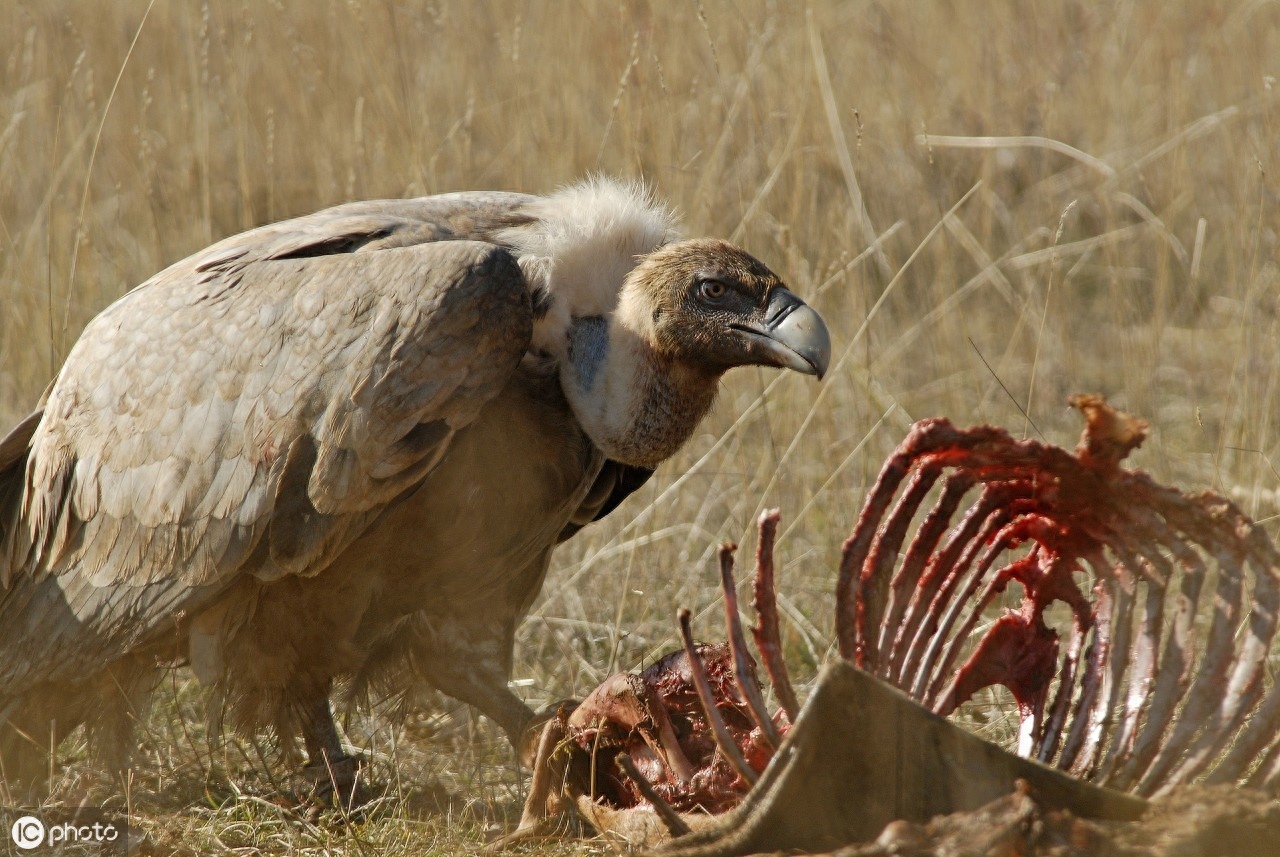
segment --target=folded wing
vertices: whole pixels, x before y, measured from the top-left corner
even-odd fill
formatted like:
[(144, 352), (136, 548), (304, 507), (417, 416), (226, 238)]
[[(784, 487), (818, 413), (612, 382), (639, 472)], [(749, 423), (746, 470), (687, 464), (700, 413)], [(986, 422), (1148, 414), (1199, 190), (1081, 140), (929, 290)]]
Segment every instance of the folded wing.
[(49, 392), (34, 432), (29, 419), (0, 448), (0, 648), (41, 639), (41, 648), (0, 667), (0, 690), (56, 666), (63, 671), (119, 654), (209, 600), (243, 574), (269, 579), (318, 573), (395, 499), (418, 486), (453, 438), (506, 383), (529, 345), (532, 321), (529, 293), (515, 260), (505, 249), (480, 241), (452, 240), (454, 227), (394, 213), (337, 210), (231, 238), (161, 273), (107, 309), (88, 326)]

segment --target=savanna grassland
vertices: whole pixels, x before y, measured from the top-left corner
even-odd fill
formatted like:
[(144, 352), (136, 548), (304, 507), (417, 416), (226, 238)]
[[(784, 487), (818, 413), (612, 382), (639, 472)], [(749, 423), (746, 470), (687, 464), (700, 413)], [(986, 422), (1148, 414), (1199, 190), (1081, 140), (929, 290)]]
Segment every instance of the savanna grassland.
[[(766, 261), (829, 320), (836, 352), (826, 381), (745, 369), (728, 376), (715, 412), (682, 453), (608, 520), (587, 530), (560, 550), (543, 595), (519, 634), (515, 678), (532, 706), (584, 693), (612, 671), (644, 665), (676, 643), (674, 609), (687, 604), (706, 637), (719, 635), (714, 547), (726, 539), (751, 547), (757, 512), (781, 506), (785, 644), (803, 684), (829, 654), (835, 558), (868, 484), (913, 419), (942, 415), (962, 424), (989, 422), (1070, 447), (1080, 424), (1064, 402), (1072, 392), (1099, 392), (1153, 425), (1134, 463), (1183, 488), (1222, 490), (1263, 521), (1280, 517), (1280, 11), (1276, 2), (767, 2), (763, 0), (559, 3), (235, 0), (5, 0), (0, 22), (0, 421), (6, 429), (32, 409), (87, 319), (155, 271), (227, 234), (351, 199), (407, 196), (481, 187), (543, 192), (595, 171), (643, 179), (681, 211), (688, 233), (730, 237)], [(86, 801), (129, 808), (150, 853), (407, 855), (468, 852), (515, 821), (524, 783), (498, 730), (454, 702), (428, 695), (408, 714), (381, 700), (352, 716), (350, 735), (372, 753), (374, 778), (390, 795), (361, 825), (311, 824), (274, 801), (284, 782), (269, 740), (210, 739), (199, 687), (178, 671), (141, 727), (137, 766), (124, 788), (94, 773), (81, 742), (67, 742), (50, 803)], [(605, 845), (545, 845), (545, 853), (589, 853)]]

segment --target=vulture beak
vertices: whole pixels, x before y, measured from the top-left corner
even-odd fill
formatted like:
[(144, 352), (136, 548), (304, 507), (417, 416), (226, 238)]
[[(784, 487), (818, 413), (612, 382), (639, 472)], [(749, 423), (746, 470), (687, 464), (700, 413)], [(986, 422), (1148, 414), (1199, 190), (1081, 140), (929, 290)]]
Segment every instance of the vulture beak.
[(831, 348), (828, 330), (820, 315), (788, 289), (778, 286), (771, 290), (762, 323), (736, 323), (731, 326), (744, 335), (747, 341), (747, 353), (761, 364), (790, 369), (822, 378), (828, 368)]

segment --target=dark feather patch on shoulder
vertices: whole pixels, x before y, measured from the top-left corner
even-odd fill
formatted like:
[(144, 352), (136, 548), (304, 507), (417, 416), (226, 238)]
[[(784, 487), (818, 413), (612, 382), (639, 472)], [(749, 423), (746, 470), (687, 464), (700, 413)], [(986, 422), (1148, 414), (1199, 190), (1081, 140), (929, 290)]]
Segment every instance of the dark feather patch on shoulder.
[(393, 231), (392, 226), (368, 231), (347, 233), (317, 240), (273, 256), (277, 260), (295, 259), (352, 253), (367, 244), (384, 238)]
[(609, 459), (604, 465), (578, 512), (562, 530), (558, 537), (558, 542), (565, 541), (589, 523), (600, 520), (613, 511), (629, 496), (645, 484), (655, 471), (651, 469), (624, 464)]
[(654, 475), (655, 469), (627, 465), (610, 461), (616, 470), (616, 482), (614, 490), (610, 494), (605, 503), (592, 519), (599, 520), (615, 510), (625, 499), (644, 485)]

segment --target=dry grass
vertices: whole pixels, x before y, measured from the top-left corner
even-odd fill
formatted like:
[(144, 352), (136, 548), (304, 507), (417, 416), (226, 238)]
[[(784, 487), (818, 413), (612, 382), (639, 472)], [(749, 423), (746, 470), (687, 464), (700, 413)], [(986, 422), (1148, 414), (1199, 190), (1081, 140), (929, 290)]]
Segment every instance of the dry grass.
[[(745, 370), (732, 377), (703, 433), (623, 509), (561, 550), (543, 598), (522, 630), (516, 672), (533, 704), (581, 693), (614, 669), (634, 667), (674, 644), (672, 613), (679, 603), (701, 609), (699, 628), (716, 633), (712, 549), (722, 539), (750, 541), (750, 522), (766, 504), (783, 507), (787, 641), (802, 677), (828, 654), (834, 555), (879, 464), (913, 419), (933, 415), (997, 423), (1070, 445), (1079, 431), (1063, 400), (1072, 391), (1096, 391), (1152, 421), (1155, 433), (1135, 461), (1177, 485), (1226, 489), (1259, 518), (1280, 514), (1279, 334), (1280, 132), (1280, 4), (1259, 2), (837, 3), (736, 2), (519, 4), (496, 2), (155, 2), (136, 1), (17, 0), (0, 22), (0, 419), (10, 425), (32, 405), (87, 319), (157, 269), (223, 235), (348, 199), (494, 187), (542, 192), (594, 170), (644, 177), (684, 212), (689, 232), (731, 236), (773, 265), (830, 320), (839, 360), (826, 383)], [(161, 696), (127, 797), (160, 853), (454, 853), (475, 848), (486, 826), (508, 824), (522, 786), (494, 730), (446, 702), (406, 720), (374, 712), (353, 729), (377, 750), (377, 773), (395, 797), (367, 825), (313, 828), (262, 801), (275, 790), (249, 743), (212, 749), (200, 732), (199, 694), (181, 681)], [(72, 766), (60, 794), (123, 795)]]

